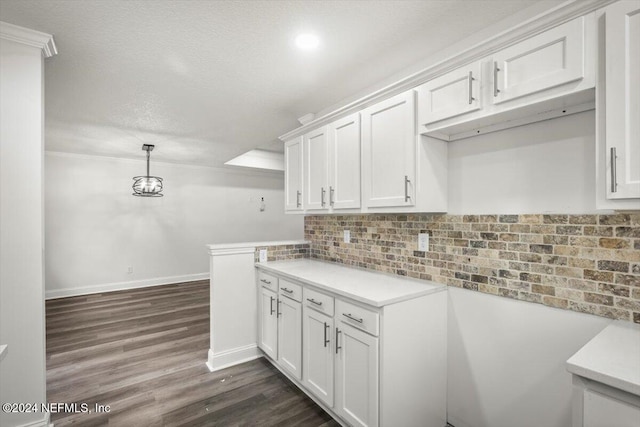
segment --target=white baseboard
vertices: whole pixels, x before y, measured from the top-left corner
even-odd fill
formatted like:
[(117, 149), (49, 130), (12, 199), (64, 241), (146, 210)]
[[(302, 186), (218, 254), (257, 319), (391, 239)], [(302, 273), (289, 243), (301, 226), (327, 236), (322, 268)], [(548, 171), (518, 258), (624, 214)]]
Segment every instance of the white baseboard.
[(247, 346), (237, 348), (214, 354), (213, 350), (209, 348), (208, 357), (206, 364), (211, 373), (213, 372), (262, 357), (262, 354), (255, 343)]
[(22, 424), (15, 427), (53, 427), (53, 423), (50, 423), (50, 415), (49, 413), (45, 413), (43, 418), (39, 420), (30, 422), (31, 423)]
[(208, 279), (210, 274), (208, 273), (191, 274), (187, 275), (163, 277), (139, 280), (126, 282), (110, 283), (90, 286), (70, 288), (55, 290), (46, 290), (45, 295), (45, 299), (52, 299), (73, 296), (83, 295), (122, 290), (132, 289), (171, 284)]

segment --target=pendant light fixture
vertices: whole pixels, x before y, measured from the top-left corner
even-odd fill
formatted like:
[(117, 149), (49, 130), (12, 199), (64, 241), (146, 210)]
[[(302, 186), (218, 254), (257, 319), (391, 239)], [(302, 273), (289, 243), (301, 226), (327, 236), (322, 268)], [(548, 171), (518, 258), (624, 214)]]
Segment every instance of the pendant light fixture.
[(138, 176), (133, 178), (134, 182), (132, 188), (134, 192), (133, 195), (143, 197), (162, 197), (163, 183), (162, 177), (150, 176), (149, 170), (150, 152), (154, 149), (155, 145), (143, 144), (142, 150), (146, 151), (147, 163), (146, 176)]

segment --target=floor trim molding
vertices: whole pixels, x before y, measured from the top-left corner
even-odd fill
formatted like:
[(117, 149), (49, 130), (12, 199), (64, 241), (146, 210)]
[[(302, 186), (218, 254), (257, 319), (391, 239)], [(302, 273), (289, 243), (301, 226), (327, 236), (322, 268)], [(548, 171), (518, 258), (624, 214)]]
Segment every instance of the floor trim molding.
[(208, 360), (206, 364), (210, 372), (214, 372), (223, 369), (253, 360), (263, 356), (256, 344), (251, 344), (246, 346), (240, 347), (214, 354), (213, 348), (208, 350)]
[(69, 288), (54, 290), (46, 290), (45, 295), (45, 300), (91, 294), (132, 289), (141, 288), (164, 285), (209, 279), (209, 272), (203, 273), (176, 276), (152, 278), (126, 282), (111, 283), (88, 286), (73, 288)]
[(50, 423), (50, 415), (47, 411), (43, 419), (38, 420), (34, 421), (24, 424), (19, 425), (16, 427), (53, 427), (53, 423)]

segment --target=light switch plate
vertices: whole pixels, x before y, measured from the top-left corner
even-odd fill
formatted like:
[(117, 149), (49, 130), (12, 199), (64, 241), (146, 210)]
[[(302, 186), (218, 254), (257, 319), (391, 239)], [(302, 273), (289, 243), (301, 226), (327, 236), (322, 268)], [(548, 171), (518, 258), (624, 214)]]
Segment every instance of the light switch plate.
[(259, 262), (266, 262), (267, 260), (267, 249), (260, 249), (259, 252)]
[(429, 251), (429, 234), (425, 233), (419, 233), (418, 240), (418, 250), (426, 252)]
[(344, 230), (344, 243), (350, 243), (350, 230)]

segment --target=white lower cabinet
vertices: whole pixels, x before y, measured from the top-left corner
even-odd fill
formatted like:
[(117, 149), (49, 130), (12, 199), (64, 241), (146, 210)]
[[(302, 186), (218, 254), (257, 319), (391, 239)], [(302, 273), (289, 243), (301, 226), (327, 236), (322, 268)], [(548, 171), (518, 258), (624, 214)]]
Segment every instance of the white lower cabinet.
[(333, 318), (305, 306), (303, 324), (303, 380), (305, 387), (329, 407), (333, 407), (334, 399), (334, 322)]
[[(261, 299), (259, 321), (259, 346), (277, 367), (330, 413), (345, 425), (357, 427), (443, 427), (446, 423), (446, 292), (440, 290), (426, 295), (420, 293), (408, 299), (372, 306), (306, 283), (303, 276), (294, 283), (290, 274), (278, 277), (276, 271), (269, 271), (273, 282), (279, 283), (276, 304), (277, 325), (273, 327), (272, 304), (275, 293), (261, 286)], [(277, 354), (273, 342), (274, 330), (277, 331)], [(330, 268), (318, 262), (320, 270)], [(391, 282), (402, 279), (388, 278)]]
[(640, 407), (628, 403), (587, 389), (584, 394), (584, 427), (637, 427), (640, 423)]
[(277, 299), (277, 294), (274, 292), (261, 285), (259, 298), (260, 304), (260, 309), (259, 313), (260, 319), (259, 324), (260, 328), (259, 333), (259, 346), (267, 355), (273, 359), (277, 359), (277, 338), (278, 323), (276, 311)]
[(379, 363), (378, 338), (370, 335), (346, 324), (339, 322), (336, 331), (336, 412), (351, 425), (361, 427), (371, 427), (379, 425), (378, 418), (379, 413), (378, 402), (378, 385)]
[(300, 302), (295, 301), (285, 296), (280, 296), (278, 302), (278, 363), (293, 376), (300, 381), (302, 370), (302, 310)]

